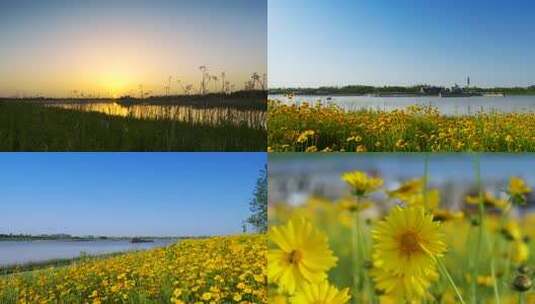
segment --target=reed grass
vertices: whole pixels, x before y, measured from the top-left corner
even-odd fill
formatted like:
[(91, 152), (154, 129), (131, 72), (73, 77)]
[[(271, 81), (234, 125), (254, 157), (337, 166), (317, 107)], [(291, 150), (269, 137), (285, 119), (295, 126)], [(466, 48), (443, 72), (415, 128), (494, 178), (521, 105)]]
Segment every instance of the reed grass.
[(228, 121), (221, 120), (216, 124), (209, 125), (186, 120), (180, 121), (165, 119), (140, 119), (129, 116), (125, 117), (42, 106), (34, 103), (8, 102), (0, 102), (0, 151), (265, 151), (267, 132), (264, 127), (251, 127), (246, 123), (238, 124)]

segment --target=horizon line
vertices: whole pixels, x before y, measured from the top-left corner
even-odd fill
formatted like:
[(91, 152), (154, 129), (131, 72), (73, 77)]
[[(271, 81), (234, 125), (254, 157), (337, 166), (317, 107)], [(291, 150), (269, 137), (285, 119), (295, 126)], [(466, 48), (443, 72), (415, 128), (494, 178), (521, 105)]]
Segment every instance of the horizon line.
[[(288, 86), (268, 87), (268, 90), (279, 89), (311, 89), (330, 88), (334, 88), (357, 87), (372, 87), (376, 88), (391, 87), (416, 87), (420, 86), (439, 87), (449, 87), (445, 85), (425, 84), (399, 85), (393, 84), (378, 85), (364, 84), (346, 84), (344, 85), (331, 85), (309, 86)], [(483, 86), (471, 85), (470, 88), (481, 88), (485, 89), (498, 88), (530, 88), (535, 87), (535, 80), (533, 84), (525, 86), (516, 85), (514, 86)]]

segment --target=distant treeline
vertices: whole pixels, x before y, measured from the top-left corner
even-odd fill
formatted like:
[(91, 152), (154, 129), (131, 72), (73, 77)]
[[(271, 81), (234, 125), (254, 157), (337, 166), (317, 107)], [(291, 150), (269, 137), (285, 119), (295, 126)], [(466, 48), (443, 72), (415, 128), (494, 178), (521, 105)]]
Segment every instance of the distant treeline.
[(478, 88), (476, 87), (472, 89), (477, 90), (478, 90), (482, 92), (489, 93), (498, 92), (503, 93), (506, 95), (535, 95), (535, 85), (527, 87), (506, 87), (484, 88)]
[[(269, 90), (269, 94), (276, 95), (282, 94), (309, 95), (362, 95), (401, 94), (408, 94), (421, 95), (421, 89), (428, 86), (421, 85), (411, 86), (388, 86), (378, 87), (362, 85), (348, 85), (350, 86), (336, 87), (301, 88), (275, 88)], [(506, 95), (535, 95), (535, 84), (534, 86), (524, 87), (500, 87), (486, 88), (470, 87), (469, 91), (476, 91), (484, 93), (503, 93)]]
[[(105, 98), (54, 98), (40, 97), (24, 98), (24, 101), (29, 102), (63, 103), (67, 102), (74, 103), (103, 102), (109, 102), (113, 101), (126, 106), (131, 105), (145, 104), (158, 105), (180, 105), (189, 106), (197, 108), (231, 108), (239, 110), (252, 110), (267, 111), (267, 91), (254, 90), (248, 91), (237, 91), (230, 94), (212, 93), (201, 95), (180, 95), (158, 96), (150, 96), (143, 98), (136, 96), (123, 96), (117, 99)], [(13, 98), (0, 98), (0, 101), (18, 101), (21, 99)]]
[(181, 95), (159, 96), (152, 96), (144, 99), (128, 96), (121, 97), (117, 102), (124, 105), (144, 104), (163, 105), (179, 105), (190, 106), (198, 108), (232, 108), (240, 110), (252, 110), (267, 111), (267, 91), (253, 90), (255, 91), (238, 91), (230, 94), (212, 93), (201, 95)]
[[(88, 237), (76, 237), (66, 234), (44, 234), (40, 235), (20, 234), (0, 234), (0, 240), (50, 240), (71, 239), (83, 239)], [(92, 238), (96, 238), (98, 237), (94, 237)]]

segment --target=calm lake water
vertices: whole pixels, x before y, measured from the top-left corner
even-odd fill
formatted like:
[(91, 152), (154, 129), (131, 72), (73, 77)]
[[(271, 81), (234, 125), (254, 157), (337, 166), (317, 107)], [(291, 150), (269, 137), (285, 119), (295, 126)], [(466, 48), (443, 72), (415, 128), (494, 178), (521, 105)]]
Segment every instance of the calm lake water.
[[(423, 97), (386, 97), (364, 96), (331, 96), (332, 100), (327, 100), (327, 96), (312, 96), (301, 95), (293, 97), (293, 101), (298, 103), (303, 101), (312, 102), (320, 101), (323, 103), (333, 103), (347, 110), (351, 111), (363, 109), (371, 109), (387, 111), (404, 108), (410, 105), (416, 104), (423, 105), (430, 105), (438, 108), (442, 114), (449, 115), (460, 115), (473, 114), (478, 111), (523, 112), (535, 112), (535, 96), (520, 96), (488, 97), (484, 96), (478, 97), (459, 97), (445, 98), (429, 96)], [(270, 95), (268, 99), (276, 99), (285, 102), (290, 102), (286, 96), (280, 95)]]
[(48, 240), (24, 241), (0, 241), (0, 265), (8, 265), (21, 264), (31, 262), (39, 262), (62, 258), (71, 258), (78, 257), (83, 252), (90, 255), (94, 255), (135, 250), (142, 250), (157, 247), (164, 247), (177, 241), (169, 239), (163, 240), (159, 239), (149, 243), (132, 243), (128, 240), (106, 240), (84, 241)]
[(248, 110), (238, 110), (230, 108), (215, 108), (201, 109), (189, 106), (169, 105), (134, 105), (126, 106), (116, 103), (85, 103), (81, 104), (57, 103), (52, 103), (51, 106), (67, 109), (102, 113), (110, 115), (126, 117), (128, 116), (140, 119), (165, 119), (174, 120), (197, 124), (214, 125), (219, 125), (229, 123), (235, 125), (245, 124), (250, 127), (255, 128), (265, 128), (266, 113), (262, 111)]

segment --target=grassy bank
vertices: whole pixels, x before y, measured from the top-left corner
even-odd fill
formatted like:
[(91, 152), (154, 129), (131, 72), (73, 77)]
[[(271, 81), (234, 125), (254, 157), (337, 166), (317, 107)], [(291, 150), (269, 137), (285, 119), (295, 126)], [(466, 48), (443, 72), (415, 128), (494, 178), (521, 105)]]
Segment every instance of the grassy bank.
[(345, 111), (335, 106), (312, 106), (305, 103), (301, 105), (286, 105), (270, 100), (268, 108), (268, 150), (277, 152), (288, 151), (355, 151), (359, 152), (374, 151), (388, 152), (397, 151), (421, 152), (426, 151), (442, 152), (459, 151), (527, 152), (535, 152), (535, 112), (527, 113), (508, 113), (492, 112), (453, 117), (440, 114), (435, 108), (414, 106), (390, 112), (373, 110), (362, 110), (353, 112)]
[(32, 103), (0, 102), (0, 151), (7, 151), (266, 151), (266, 130), (259, 128), (251, 128), (244, 124), (237, 126), (229, 122), (214, 126), (171, 120), (159, 120), (137, 119), (126, 117), (111, 116), (99, 113), (78, 111), (47, 107)]
[(46, 270), (10, 275), (0, 279), (0, 303), (185, 303), (267, 303), (266, 266), (266, 237), (261, 235), (217, 237), (199, 240), (185, 240), (168, 247), (123, 254), (115, 257), (76, 262), (67, 267), (51, 268)]

